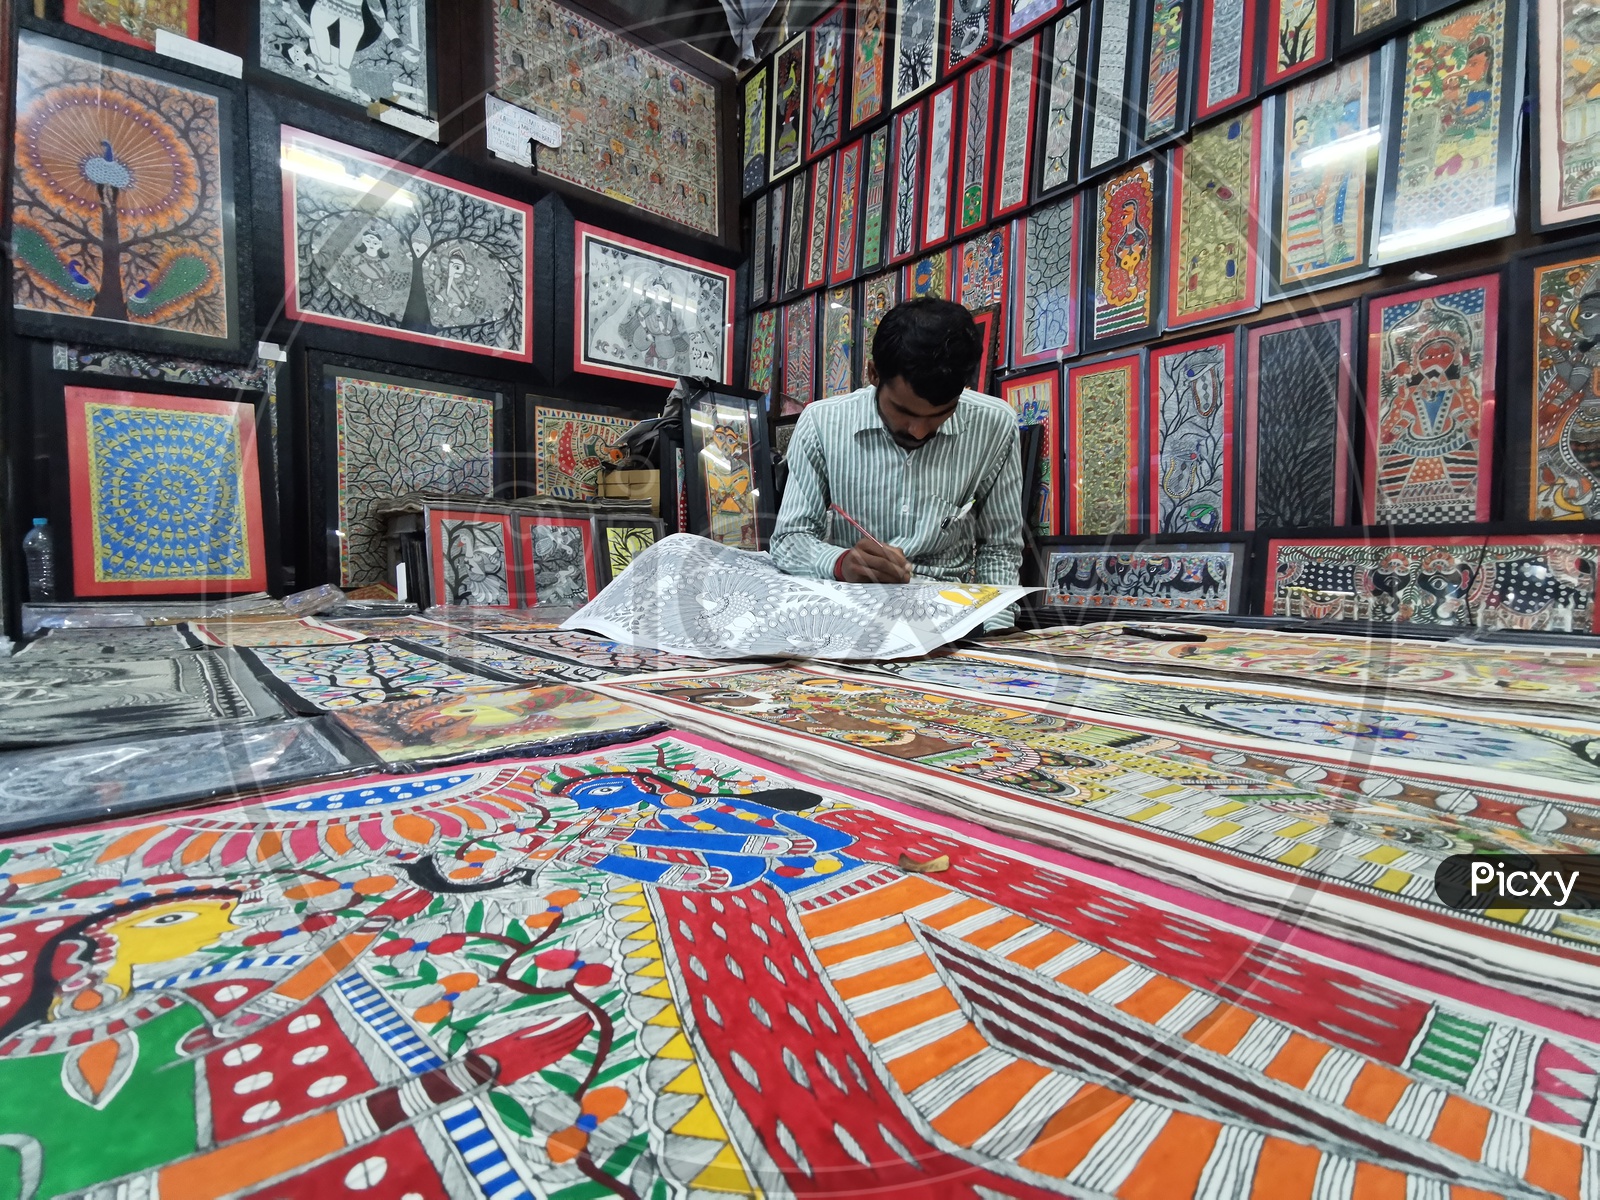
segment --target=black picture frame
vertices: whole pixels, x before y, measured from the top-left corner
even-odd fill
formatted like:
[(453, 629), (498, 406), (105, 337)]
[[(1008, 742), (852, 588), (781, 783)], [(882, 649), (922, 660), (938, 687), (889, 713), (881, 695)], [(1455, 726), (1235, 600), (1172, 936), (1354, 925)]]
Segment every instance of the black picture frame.
[[(1086, 27), (1095, 31), (1094, 36), (1087, 38), (1082, 90), (1079, 102), (1080, 120), (1078, 182), (1086, 183), (1112, 171), (1136, 155), (1135, 144), (1143, 120), (1133, 120), (1131, 96), (1143, 81), (1145, 10), (1145, 0), (1089, 0), (1092, 16)], [(1111, 110), (1115, 110), (1118, 144), (1115, 153), (1104, 159), (1093, 158), (1096, 121), (1103, 107), (1109, 127)], [(1122, 53), (1118, 55), (1115, 46), (1106, 46), (1105, 27), (1107, 5), (1127, 5), (1127, 33)], [(1115, 61), (1117, 57), (1125, 58), (1121, 94), (1100, 96), (1102, 62)]]
[(701, 461), (706, 445), (703, 430), (713, 427), (715, 407), (725, 406), (740, 414), (747, 421), (750, 432), (751, 466), (750, 490), (756, 494), (757, 545), (746, 549), (765, 549), (769, 542), (776, 515), (776, 499), (772, 476), (770, 443), (764, 397), (723, 389), (701, 391), (684, 402), (684, 471), (690, 532), (709, 537), (711, 533), (711, 518), (706, 499), (706, 484)]
[[(665, 538), (665, 523), (661, 518), (641, 515), (596, 516), (593, 521), (593, 544), (599, 581), (601, 588), (609, 585), (620, 572), (614, 571), (606, 533), (613, 529), (638, 529), (649, 528), (652, 533), (651, 545)], [(635, 555), (641, 551), (636, 549)]]
[(1391, 0), (1394, 10), (1392, 15), (1359, 31), (1355, 27), (1363, 0), (1339, 0), (1336, 8), (1334, 38), (1337, 59), (1343, 59), (1353, 52), (1380, 42), (1386, 41), (1418, 20), (1416, 0)]
[[(1252, 541), (1234, 532), (1210, 535), (1199, 534), (1130, 536), (1120, 535), (1086, 543), (1080, 538), (1067, 543), (1060, 539), (1042, 539), (1038, 548), (1041, 591), (1034, 606), (1034, 612), (1062, 619), (1090, 612), (1164, 620), (1170, 617), (1206, 618), (1241, 615), (1246, 604), (1246, 587), (1250, 573)], [(1224, 612), (1201, 612), (1144, 607), (1132, 602), (1107, 606), (1067, 605), (1052, 602), (1052, 566), (1057, 556), (1073, 552), (1110, 554), (1127, 553), (1160, 554), (1190, 552), (1225, 552), (1230, 555), (1231, 560)]]
[[(1084, 66), (1088, 5), (1082, 4), (1050, 18), (1042, 36), (1037, 85), (1038, 90), (1030, 187), (1031, 205), (1065, 193), (1077, 185), (1081, 161), (1080, 147), (1083, 139), (1087, 76)], [(1049, 139), (1052, 85), (1063, 46), (1058, 44), (1059, 36), (1068, 20), (1073, 44), (1074, 65), (1072, 89), (1073, 100), (1067, 136), (1066, 177), (1050, 184), (1046, 179), (1046, 149)], [(1024, 211), (1017, 215), (1025, 218), (1028, 212)]]
[(1196, 0), (1178, 0), (1181, 25), (1173, 124), (1170, 129), (1151, 132), (1148, 105), (1150, 54), (1155, 34), (1156, 0), (1144, 0), (1140, 21), (1142, 54), (1138, 64), (1137, 102), (1133, 106), (1133, 114), (1138, 116), (1138, 134), (1133, 151), (1134, 155), (1166, 146), (1181, 139), (1189, 132), (1192, 121), (1195, 63), (1198, 40), (1196, 34), (1198, 13)]
[(1152, 222), (1147, 245), (1150, 273), (1150, 319), (1141, 325), (1101, 338), (1094, 337), (1094, 308), (1096, 260), (1099, 232), (1099, 191), (1111, 181), (1109, 176), (1097, 179), (1091, 187), (1085, 189), (1088, 210), (1081, 221), (1080, 274), (1083, 307), (1080, 314), (1078, 348), (1081, 354), (1090, 354), (1152, 340), (1164, 331), (1167, 239), (1166, 221), (1169, 172), (1169, 153), (1156, 153), (1148, 159), (1127, 164), (1126, 170), (1131, 170), (1148, 160), (1152, 176)]

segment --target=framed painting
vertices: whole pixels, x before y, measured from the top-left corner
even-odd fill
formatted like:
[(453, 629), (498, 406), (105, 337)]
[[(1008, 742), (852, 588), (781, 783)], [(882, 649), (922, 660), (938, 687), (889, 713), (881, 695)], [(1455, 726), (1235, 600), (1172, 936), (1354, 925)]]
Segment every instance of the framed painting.
[(515, 517), (519, 560), (519, 601), (524, 606), (580, 607), (598, 594), (600, 586), (592, 519), (587, 517), (519, 513)]
[(1189, 48), (1192, 38), (1192, 0), (1147, 0), (1143, 34), (1146, 71), (1143, 84), (1140, 133), (1141, 148), (1146, 149), (1165, 144), (1185, 132), (1188, 128), (1191, 93), (1190, 83)]
[(832, 155), (816, 161), (810, 168), (808, 216), (804, 270), (802, 286), (809, 289), (823, 285), (826, 281), (828, 261), (830, 219), (835, 161)]
[(1081, 115), (1079, 89), (1082, 54), (1084, 8), (1079, 7), (1064, 14), (1047, 31), (1048, 67), (1040, 71), (1037, 162), (1034, 195), (1036, 200), (1051, 196), (1070, 186), (1077, 179)]
[(1013, 221), (1012, 274), (1013, 296), (1011, 366), (1022, 367), (1071, 357), (1077, 351), (1079, 291), (1079, 241), (1082, 194), (1074, 194), (1035, 209)]
[(1001, 17), (1003, 39), (1009, 42), (1053, 16), (1061, 9), (1064, 0), (998, 0)]
[(903, 300), (910, 300), (925, 297), (933, 297), (947, 300), (952, 299), (953, 285), (951, 275), (951, 250), (947, 248), (918, 258), (904, 267)]
[(772, 197), (769, 193), (763, 193), (752, 206), (749, 236), (750, 258), (749, 291), (746, 308), (755, 309), (766, 302), (769, 286), (768, 230), (770, 223), (770, 205)]
[(1260, 58), (1260, 88), (1265, 91), (1324, 65), (1332, 57), (1332, 8), (1335, 0), (1261, 0), (1263, 46)]
[(890, 206), (887, 222), (887, 262), (894, 265), (910, 258), (917, 251), (922, 189), (921, 179), (922, 145), (925, 106), (920, 102), (895, 114), (893, 120), (894, 133), (890, 167), (892, 172)]
[(983, 226), (989, 216), (990, 166), (996, 68), (994, 61), (984, 61), (965, 72), (962, 101), (962, 125), (958, 161), (954, 176), (954, 234), (959, 237)]
[(507, 513), (430, 507), (426, 511), (426, 532), (428, 547), (430, 601), (435, 605), (511, 608), (520, 606), (512, 519)]
[(855, 293), (853, 287), (847, 285), (824, 292), (821, 339), (822, 399), (854, 391), (856, 374)]
[(1085, 220), (1084, 259), (1090, 276), (1085, 290), (1082, 341), (1085, 349), (1096, 349), (1144, 340), (1160, 331), (1161, 233), (1158, 223), (1163, 197), (1162, 160), (1148, 157), (1096, 184), (1091, 193), (1091, 212)]
[(1348, 522), (1352, 472), (1351, 408), (1355, 370), (1354, 348), (1356, 316), (1353, 305), (1301, 314), (1249, 327), (1243, 331), (1244, 364), (1241, 409), (1243, 426), (1242, 529), (1290, 529), (1341, 526)]
[(724, 394), (702, 393), (688, 402), (684, 413), (686, 478), (688, 487), (691, 531), (726, 546), (752, 551), (765, 549), (775, 511), (767, 430), (760, 402)]
[(778, 310), (769, 308), (753, 314), (750, 321), (750, 340), (745, 385), (747, 390), (765, 393), (770, 391), (772, 387), (776, 354)]
[(1366, 297), (1366, 446), (1363, 510), (1366, 525), (1418, 525), (1489, 520), (1490, 514), (1496, 394), (1500, 275), (1496, 272)]
[(817, 295), (812, 293), (786, 306), (783, 311), (783, 333), (782, 392), (786, 406), (802, 407), (816, 398), (816, 345)]
[(1232, 332), (1154, 348), (1149, 352), (1150, 436), (1150, 502), (1154, 533), (1215, 533), (1233, 530), (1234, 424), (1237, 338)]
[(940, 34), (940, 0), (904, 0), (894, 6), (894, 30), (891, 81), (891, 109), (897, 110), (932, 86), (937, 77)]
[(574, 370), (584, 373), (653, 384), (670, 383), (682, 376), (702, 376), (725, 382), (732, 380), (734, 271), (579, 222), (575, 225)]
[(531, 206), (286, 125), (280, 129), (286, 294), (285, 315), (290, 319), (521, 362), (532, 359), (533, 210)]
[(1510, 347), (1508, 445), (1510, 460), (1507, 517), (1539, 521), (1600, 520), (1600, 377), (1595, 373), (1600, 361), (1600, 238), (1589, 238), (1530, 251), (1513, 258), (1509, 328), (1514, 331)]
[(956, 164), (958, 137), (958, 104), (961, 82), (957, 80), (937, 90), (929, 100), (925, 157), (926, 171), (920, 233), (920, 248), (927, 250), (949, 241), (954, 224), (951, 196)]
[[(538, 172), (714, 237), (722, 234), (721, 201), (724, 158), (732, 171), (733, 146), (724, 157), (719, 141), (720, 85), (689, 71), (679, 63), (597, 22), (585, 13), (550, 0), (520, 0), (492, 4), (494, 69), (492, 90), (498, 97), (559, 124), (564, 132), (560, 148), (539, 147)], [(351, 10), (354, 0), (322, 0), (324, 8)], [(483, 6), (433, 4), (439, 10), (481, 11)], [(479, 78), (464, 46), (463, 75)], [(783, 72), (780, 58), (773, 88), (781, 91)]]
[(846, 5), (842, 2), (833, 6), (814, 23), (808, 32), (807, 87), (807, 159), (814, 159), (833, 150), (841, 141), (845, 127), (844, 110)]
[(595, 517), (593, 537), (602, 589), (622, 574), (637, 556), (662, 539), (664, 532), (663, 522), (658, 519), (633, 515)]
[(865, 124), (882, 113), (885, 99), (885, 74), (887, 66), (887, 38), (888, 0), (854, 0), (854, 31), (851, 60), (852, 64), (850, 95), (850, 127), (854, 129)]
[(162, 30), (193, 40), (200, 39), (199, 16), (200, 0), (63, 0), (62, 17), (68, 24), (111, 39), (148, 50), (154, 50), (157, 31)]
[(783, 265), (782, 296), (791, 296), (802, 289), (809, 251), (807, 203), (810, 193), (810, 177), (802, 172), (788, 182), (789, 194)]
[(1201, 0), (1196, 16), (1198, 30), (1193, 107), (1193, 120), (1203, 121), (1254, 97), (1258, 0)]
[(948, 7), (941, 59), (941, 75), (950, 76), (985, 54), (995, 42), (996, 35), (995, 4), (1005, 0), (946, 0)]
[(65, 387), (67, 470), (70, 494), (73, 595), (80, 597), (250, 593), (267, 589), (268, 575), (255, 405), (248, 403), (72, 386)]
[(890, 125), (881, 125), (865, 138), (865, 172), (860, 216), (861, 234), (859, 253), (859, 267), (862, 272), (878, 271), (886, 262), (885, 241), (890, 222), (889, 192), (890, 176)]
[(991, 384), (998, 365), (999, 349), (1004, 340), (1003, 315), (999, 309), (990, 307), (972, 313), (975, 327), (978, 332), (981, 350), (978, 370), (972, 386), (979, 393), (990, 394)]
[(1139, 0), (1092, 0), (1088, 29), (1094, 32), (1087, 39), (1085, 84), (1083, 93), (1084, 133), (1081, 139), (1081, 178), (1088, 179), (1122, 162), (1131, 152), (1132, 135), (1138, 130), (1138, 121), (1128, 119), (1130, 80), (1130, 64), (1139, 60)]
[(385, 0), (384, 5), (369, 5), (365, 10), (351, 3), (311, 5), (258, 0), (259, 25), (256, 40), (260, 68), (362, 107), (378, 101), (430, 117), (436, 114), (434, 45), (426, 0)]
[(1175, 329), (1250, 312), (1260, 307), (1259, 210), (1261, 164), (1261, 109), (1251, 108), (1225, 117), (1197, 131), (1191, 140), (1173, 149), (1166, 296), (1166, 328)]
[(743, 88), (741, 163), (741, 188), (743, 196), (748, 197), (764, 187), (769, 177), (767, 154), (769, 83), (769, 68), (764, 64), (744, 81)]
[(1192, 616), (1240, 613), (1248, 546), (1242, 542), (1208, 542), (1189, 544), (1143, 543), (1137, 546), (1051, 547), (1045, 568), (1044, 605), (1075, 609), (1106, 609), (1155, 615), (1178, 614)]
[(791, 185), (780, 182), (766, 194), (770, 198), (769, 225), (766, 232), (768, 263), (766, 274), (767, 290), (761, 301), (768, 303), (777, 301), (783, 293), (783, 277), (787, 188)]
[(1060, 489), (1062, 454), (1060, 398), (1061, 374), (1059, 368), (1053, 368), (1010, 377), (1000, 384), (1001, 396), (1015, 411), (1020, 427), (1037, 425), (1043, 428), (1037, 477), (1039, 491), (1032, 510), (1035, 531), (1043, 537), (1061, 534), (1062, 510)]
[(307, 357), (308, 406), (314, 468), (312, 510), (322, 538), (314, 553), (327, 554), (331, 579), (345, 589), (385, 582), (389, 575), (384, 523), (377, 510), (386, 499), (415, 491), (490, 499), (496, 488), (496, 452), (507, 431), (504, 393), (478, 381), (459, 381), (431, 372), (400, 375), (384, 364), (310, 352)]
[(1415, 0), (1339, 0), (1335, 21), (1338, 52), (1341, 57), (1353, 51), (1394, 35), (1420, 18)]
[[(1003, 312), (1005, 308), (1008, 258), (1009, 226), (1000, 224), (961, 244), (955, 265), (956, 275), (953, 299), (973, 311), (994, 308)], [(1003, 325), (999, 331), (1003, 340)]]
[(1144, 349), (1067, 365), (1065, 376), (1065, 521), (1067, 535), (1102, 536), (1140, 532), (1142, 524), (1142, 495), (1140, 484), (1143, 456), (1145, 353)]
[(865, 364), (871, 360), (873, 344), (877, 329), (884, 315), (900, 302), (900, 272), (890, 271), (863, 281), (861, 291), (861, 343), (862, 376), (865, 377)]
[(806, 67), (806, 35), (803, 30), (778, 49), (774, 57), (773, 76), (773, 94), (770, 139), (770, 180), (776, 181), (799, 167), (803, 159), (805, 120), (804, 76)]
[(839, 151), (836, 157), (835, 184), (827, 281), (831, 286), (847, 282), (855, 276), (862, 197), (862, 142), (858, 140)]
[(104, 346), (241, 361), (253, 349), (255, 333), (235, 210), (236, 196), (246, 196), (243, 145), (236, 145), (236, 127), (245, 117), (241, 94), (234, 85), (207, 83), (153, 64), (168, 61), (132, 48), (117, 55), (22, 28), (16, 42), (13, 164), (10, 177), (12, 305), (16, 331), (30, 336), (83, 340)]
[(1535, 0), (1533, 18), (1536, 22), (1536, 52), (1531, 56), (1535, 102), (1534, 178), (1537, 201), (1534, 212), (1534, 228), (1546, 230), (1600, 217), (1600, 97), (1593, 85), (1594, 56), (1597, 40), (1592, 9), (1578, 0)]
[(991, 214), (992, 220), (1010, 216), (1025, 207), (1029, 199), (1035, 126), (1039, 36), (1035, 35), (1010, 48), (1005, 55), (999, 106), (999, 131), (996, 149)]
[(1276, 299), (1365, 277), (1375, 272), (1370, 247), (1382, 128), (1385, 49), (1337, 65), (1289, 88), (1272, 108), (1273, 161), (1264, 175), (1273, 184), (1268, 202), (1267, 296)]
[(617, 460), (613, 448), (619, 439), (639, 422), (630, 417), (535, 403), (532, 407), (532, 419), (535, 495), (566, 501), (593, 501), (598, 495), (598, 482), (603, 469)]
[(1417, 25), (1405, 40), (1403, 58), (1397, 57), (1387, 129), (1377, 262), (1386, 263), (1507, 236), (1515, 230), (1516, 150), (1521, 102), (1522, 20), (1513, 0), (1476, 0)]

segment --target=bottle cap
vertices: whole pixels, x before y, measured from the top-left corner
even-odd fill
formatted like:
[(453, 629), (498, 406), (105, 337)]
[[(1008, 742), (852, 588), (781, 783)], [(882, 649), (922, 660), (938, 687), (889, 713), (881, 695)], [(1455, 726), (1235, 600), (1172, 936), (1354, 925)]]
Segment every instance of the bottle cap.
[(47, 525), (47, 519), (42, 517), (35, 517), (32, 522), (34, 527), (39, 527)]

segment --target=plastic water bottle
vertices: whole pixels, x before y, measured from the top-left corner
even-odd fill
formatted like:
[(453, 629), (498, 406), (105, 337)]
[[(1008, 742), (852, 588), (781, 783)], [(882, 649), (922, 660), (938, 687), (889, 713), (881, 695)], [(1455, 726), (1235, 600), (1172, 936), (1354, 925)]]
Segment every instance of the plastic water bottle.
[(50, 602), (56, 600), (56, 590), (52, 535), (46, 519), (35, 517), (33, 521), (33, 527), (23, 540), (23, 548), (26, 560), (30, 601), (36, 603)]

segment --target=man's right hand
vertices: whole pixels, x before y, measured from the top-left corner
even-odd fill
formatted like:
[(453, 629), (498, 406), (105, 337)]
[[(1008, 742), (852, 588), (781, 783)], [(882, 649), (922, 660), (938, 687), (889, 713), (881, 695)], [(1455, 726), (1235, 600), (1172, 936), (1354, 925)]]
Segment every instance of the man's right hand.
[(909, 563), (899, 548), (864, 538), (842, 556), (838, 565), (838, 574), (843, 581), (853, 583), (873, 583), (902, 584), (910, 582), (911, 572)]

